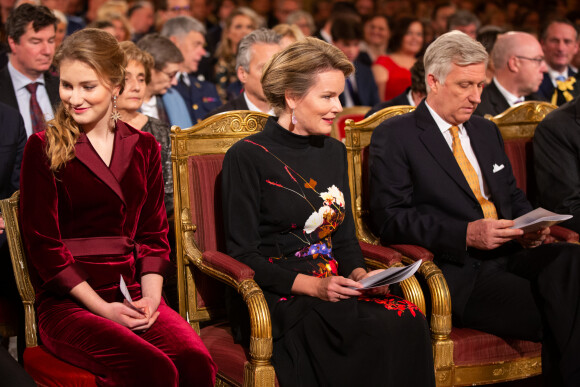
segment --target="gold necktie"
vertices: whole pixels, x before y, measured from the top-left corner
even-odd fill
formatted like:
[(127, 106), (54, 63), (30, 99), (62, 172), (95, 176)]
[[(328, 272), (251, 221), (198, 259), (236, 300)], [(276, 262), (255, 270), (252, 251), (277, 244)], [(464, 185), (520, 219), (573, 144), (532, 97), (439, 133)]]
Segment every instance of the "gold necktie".
[(453, 139), (452, 146), (453, 154), (469, 185), (482, 208), (485, 218), (490, 218), (497, 219), (498, 217), (494, 204), (483, 197), (480, 187), (478, 176), (465, 154), (458, 135), (459, 128), (453, 125), (450, 129)]

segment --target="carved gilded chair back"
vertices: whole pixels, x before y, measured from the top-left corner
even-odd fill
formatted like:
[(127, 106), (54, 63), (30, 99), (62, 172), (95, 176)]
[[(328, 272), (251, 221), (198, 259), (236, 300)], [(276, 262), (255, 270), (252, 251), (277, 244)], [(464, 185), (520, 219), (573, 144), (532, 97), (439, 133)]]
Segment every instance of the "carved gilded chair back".
[(372, 108), (368, 106), (355, 106), (351, 107), (343, 108), (343, 111), (337, 114), (332, 124), (330, 136), (341, 141), (345, 141), (345, 126), (346, 120), (351, 119), (355, 121), (355, 122), (364, 119), (365, 114)]
[(34, 289), (30, 280), (27, 264), (24, 246), (21, 238), (20, 227), (18, 220), (18, 210), (20, 193), (17, 190), (11, 197), (0, 201), (0, 209), (6, 226), (5, 230), (11, 257), (13, 269), (18, 290), (24, 306), (25, 316), (25, 337), (26, 347), (33, 347), (37, 346), (37, 334), (36, 315), (34, 307), (35, 297)]
[(357, 235), (360, 241), (375, 245), (379, 244), (378, 238), (374, 236), (367, 226), (368, 208), (366, 207), (368, 203), (368, 150), (373, 130), (384, 121), (392, 117), (413, 111), (416, 108), (412, 106), (395, 106), (385, 108), (362, 120), (357, 122), (351, 119), (347, 119), (345, 124), (346, 142), (348, 165), (349, 182), (351, 189), (351, 200)]
[[(199, 322), (211, 319), (222, 314), (224, 310), (224, 287), (200, 272), (191, 270), (191, 265), (187, 264), (188, 260), (196, 259), (201, 260), (201, 256), (193, 257), (185, 255), (183, 243), (185, 239), (181, 237), (186, 231), (195, 230), (194, 237), (198, 252), (223, 249), (223, 232), (220, 232), (221, 223), (215, 221), (214, 215), (221, 213), (221, 200), (216, 197), (211, 211), (201, 211), (197, 203), (210, 201), (214, 198), (199, 198), (200, 190), (204, 187), (195, 187), (194, 181), (203, 180), (203, 176), (197, 175), (205, 171), (192, 171), (192, 156), (206, 155), (210, 158), (214, 157), (213, 163), (221, 172), (221, 161), (226, 152), (233, 144), (247, 136), (262, 130), (269, 115), (250, 111), (231, 111), (212, 116), (188, 129), (172, 128), (172, 159), (173, 165), (175, 220), (177, 272), (179, 307), (180, 313), (199, 331)], [(212, 192), (217, 187), (212, 187), (207, 191)], [(214, 184), (219, 184), (218, 178)]]

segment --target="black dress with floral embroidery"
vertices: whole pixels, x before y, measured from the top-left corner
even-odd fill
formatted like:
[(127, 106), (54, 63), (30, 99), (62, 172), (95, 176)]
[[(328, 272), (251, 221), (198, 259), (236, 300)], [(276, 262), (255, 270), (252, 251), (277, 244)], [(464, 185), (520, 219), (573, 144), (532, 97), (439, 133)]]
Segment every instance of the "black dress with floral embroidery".
[(338, 275), (348, 277), (355, 268), (366, 268), (356, 236), (350, 203), (345, 146), (341, 142), (325, 136), (299, 136), (281, 128), (272, 117), (262, 131), (236, 143), (226, 155), (223, 166), (222, 189), (224, 220), (228, 253), (254, 270), (256, 281), (263, 290), (272, 315), (274, 344), (273, 362), (281, 386), (350, 386), (359, 385), (382, 386), (434, 386), (432, 351), (426, 319), (414, 305), (394, 296), (373, 299), (351, 298), (337, 302), (329, 302), (313, 297), (290, 294), (294, 279), (299, 273), (319, 277)]

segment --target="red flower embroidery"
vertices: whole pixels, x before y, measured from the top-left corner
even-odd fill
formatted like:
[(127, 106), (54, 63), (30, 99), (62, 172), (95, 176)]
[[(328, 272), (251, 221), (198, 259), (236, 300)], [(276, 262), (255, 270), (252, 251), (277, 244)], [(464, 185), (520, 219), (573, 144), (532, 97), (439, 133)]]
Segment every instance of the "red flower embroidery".
[(385, 308), (389, 310), (396, 310), (399, 317), (407, 310), (411, 313), (413, 317), (416, 317), (416, 311), (422, 314), (418, 307), (412, 303), (406, 300), (402, 299), (397, 299), (392, 297), (386, 298), (379, 298), (359, 297), (359, 300), (364, 301), (373, 302), (384, 305)]

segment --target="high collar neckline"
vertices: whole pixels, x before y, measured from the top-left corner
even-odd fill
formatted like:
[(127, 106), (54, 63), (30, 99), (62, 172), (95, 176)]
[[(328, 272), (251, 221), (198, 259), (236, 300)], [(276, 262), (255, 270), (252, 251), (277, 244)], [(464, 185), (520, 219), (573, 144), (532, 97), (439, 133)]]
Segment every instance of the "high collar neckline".
[(268, 120), (266, 125), (263, 130), (264, 134), (274, 141), (280, 144), (299, 149), (314, 146), (318, 147), (322, 145), (327, 136), (319, 135), (307, 135), (305, 136), (296, 134), (279, 125), (276, 117), (270, 117)]

